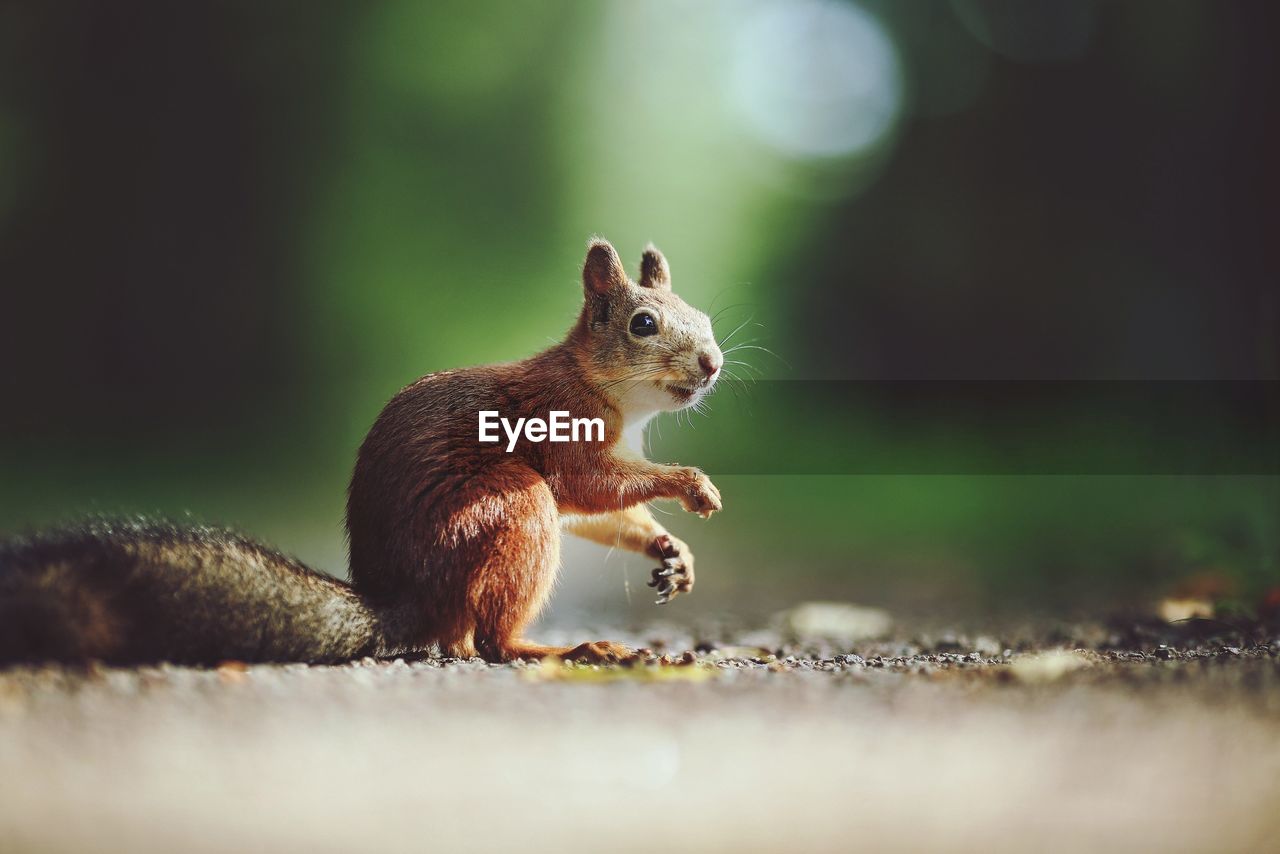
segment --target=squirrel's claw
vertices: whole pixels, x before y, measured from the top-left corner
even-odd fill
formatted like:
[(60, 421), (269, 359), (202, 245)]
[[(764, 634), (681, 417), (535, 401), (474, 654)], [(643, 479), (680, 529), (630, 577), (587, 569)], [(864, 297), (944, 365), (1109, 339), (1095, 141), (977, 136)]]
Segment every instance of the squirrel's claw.
[[(678, 574), (683, 573), (683, 568), (678, 565), (678, 562), (673, 559), (667, 559), (663, 561), (665, 566), (654, 569), (652, 574), (655, 581), (660, 578), (664, 578)], [(652, 582), (649, 586), (655, 586)]]
[(686, 545), (667, 534), (659, 536), (649, 554), (661, 559), (661, 565), (653, 569), (647, 586), (655, 588), (658, 596), (654, 603), (661, 605), (666, 604), (679, 594), (691, 592), (693, 584), (693, 558)]
[(666, 604), (679, 593), (689, 592), (692, 587), (692, 580), (683, 567), (660, 567), (653, 570), (651, 579), (646, 585), (655, 589), (658, 594), (657, 605)]

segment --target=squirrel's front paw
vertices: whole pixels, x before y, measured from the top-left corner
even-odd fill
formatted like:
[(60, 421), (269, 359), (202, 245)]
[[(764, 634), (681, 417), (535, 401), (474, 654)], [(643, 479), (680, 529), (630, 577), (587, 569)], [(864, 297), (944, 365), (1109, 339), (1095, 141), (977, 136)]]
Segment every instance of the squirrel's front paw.
[(652, 571), (652, 580), (646, 584), (657, 589), (658, 597), (656, 604), (666, 604), (678, 594), (691, 592), (694, 582), (693, 555), (686, 544), (668, 534), (663, 534), (656, 538), (648, 551), (651, 555), (662, 560), (662, 565)]
[(697, 469), (686, 469), (689, 483), (681, 497), (681, 501), (685, 509), (706, 519), (713, 513), (722, 509), (721, 497), (718, 489), (704, 473)]

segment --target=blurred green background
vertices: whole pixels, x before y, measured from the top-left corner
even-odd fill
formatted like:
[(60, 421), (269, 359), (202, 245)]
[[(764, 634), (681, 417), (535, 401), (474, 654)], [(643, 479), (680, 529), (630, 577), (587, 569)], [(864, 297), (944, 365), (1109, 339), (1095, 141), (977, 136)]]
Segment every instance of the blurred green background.
[[(632, 264), (652, 239), (670, 259), (677, 292), (762, 349), (741, 351), (743, 379), (838, 390), (840, 381), (1278, 380), (1275, 233), (1275, 5), (1264, 2), (932, 2), (471, 2), (300, 3), (0, 2), (0, 358), (0, 532), (10, 533), (86, 511), (148, 511), (229, 522), (341, 575), (343, 492), (358, 443), (387, 397), (424, 372), (522, 357), (561, 337), (580, 306), (579, 267), (588, 235), (606, 235)], [(1207, 572), (1248, 598), (1280, 576), (1280, 482), (1272, 459), (1255, 473), (1180, 475), (961, 471), (946, 462), (970, 453), (962, 439), (942, 434), (926, 452), (939, 473), (720, 475), (727, 510), (709, 523), (669, 517), (699, 555), (699, 594), (677, 601), (663, 616), (846, 596), (903, 608), (1114, 607)], [(568, 601), (649, 614), (645, 561), (584, 549), (569, 553)], [(651, 439), (658, 460), (678, 454), (681, 431), (714, 429), (768, 459), (777, 433), (756, 429), (749, 405), (718, 413), (685, 425), (665, 415)], [(783, 438), (799, 444), (892, 436), (892, 427), (836, 406), (826, 421)], [(752, 401), (751, 385), (719, 392)]]

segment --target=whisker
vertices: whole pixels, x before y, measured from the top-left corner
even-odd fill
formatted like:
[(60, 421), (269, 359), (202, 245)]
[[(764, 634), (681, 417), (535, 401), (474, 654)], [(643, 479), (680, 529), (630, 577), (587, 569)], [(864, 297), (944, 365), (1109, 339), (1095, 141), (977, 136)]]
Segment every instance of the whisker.
[(752, 343), (742, 343), (724, 352), (724, 356), (738, 351), (746, 349), (762, 351), (777, 359), (788, 367), (792, 367), (790, 363), (768, 348)]
[(735, 400), (741, 400), (738, 387), (735, 383), (741, 385), (741, 380), (736, 377), (729, 376), (726, 372), (724, 383), (726, 387), (735, 398)]
[(725, 386), (729, 391), (738, 400), (740, 390), (747, 391), (747, 385), (740, 377), (726, 375)]
[(736, 288), (750, 285), (750, 282), (738, 282), (724, 287), (714, 296), (707, 310), (713, 310), (717, 301), (728, 292)]
[(634, 382), (620, 393), (620, 395), (625, 395), (642, 382), (649, 380), (658, 375), (656, 373), (636, 378)]
[(722, 348), (736, 335), (744, 328), (754, 320), (754, 314), (745, 320), (740, 324), (727, 336), (721, 340), (720, 345)]
[(713, 326), (718, 318), (726, 312), (737, 308), (752, 307), (747, 303), (741, 303), (737, 304), (731, 305), (722, 308), (710, 317)]
[(607, 390), (629, 381), (646, 379), (660, 375), (670, 368), (665, 364), (655, 365), (649, 368), (649, 369), (629, 374), (611, 381), (600, 386), (598, 388), (602, 390)]
[(756, 372), (758, 374), (763, 375), (763, 371), (756, 366), (746, 362), (738, 360), (725, 360), (725, 365), (729, 365), (731, 364), (740, 366), (748, 370)]

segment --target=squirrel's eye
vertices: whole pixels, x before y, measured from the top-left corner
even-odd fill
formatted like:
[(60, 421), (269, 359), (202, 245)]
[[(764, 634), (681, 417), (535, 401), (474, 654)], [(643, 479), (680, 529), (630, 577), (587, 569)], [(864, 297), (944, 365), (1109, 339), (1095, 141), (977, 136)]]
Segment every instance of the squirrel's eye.
[(641, 337), (650, 336), (658, 333), (658, 328), (657, 322), (651, 314), (642, 312), (635, 315), (630, 322), (630, 332), (634, 335)]

